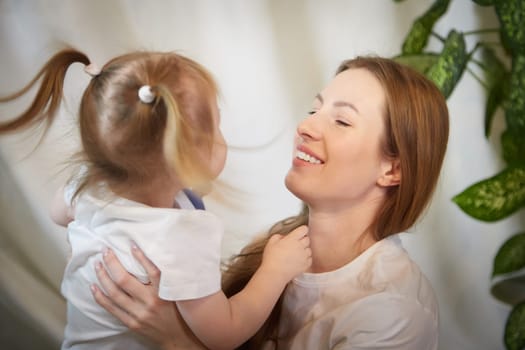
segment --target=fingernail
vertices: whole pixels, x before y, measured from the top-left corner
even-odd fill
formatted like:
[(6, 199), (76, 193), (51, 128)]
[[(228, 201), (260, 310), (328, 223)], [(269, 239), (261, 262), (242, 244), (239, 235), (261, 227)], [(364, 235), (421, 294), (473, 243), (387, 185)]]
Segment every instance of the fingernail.
[(106, 257), (110, 254), (110, 249), (108, 248), (104, 248), (103, 252), (103, 256)]
[(96, 262), (95, 264), (95, 268), (97, 271), (102, 269), (102, 265), (101, 262)]
[(97, 289), (95, 285), (93, 283), (92, 285), (91, 283), (90, 288), (92, 292), (92, 293), (96, 293), (97, 291)]

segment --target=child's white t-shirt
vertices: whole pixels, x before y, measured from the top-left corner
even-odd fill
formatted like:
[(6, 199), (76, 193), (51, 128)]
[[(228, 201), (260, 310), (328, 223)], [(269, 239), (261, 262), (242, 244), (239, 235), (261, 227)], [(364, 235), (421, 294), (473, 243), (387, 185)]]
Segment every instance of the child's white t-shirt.
[[(72, 253), (64, 274), (61, 289), (62, 293), (75, 310), (75, 314), (82, 313), (82, 327), (85, 328), (87, 319), (93, 320), (93, 328), (99, 328), (100, 332), (90, 332), (94, 336), (103, 338), (130, 331), (125, 326), (96, 303), (90, 291), (90, 284), (99, 284), (95, 273), (95, 263), (103, 262), (102, 253), (106, 247), (111, 248), (126, 269), (145, 284), (148, 280), (146, 272), (134, 258), (131, 253), (132, 242), (136, 243), (161, 271), (159, 294), (161, 298), (169, 300), (181, 300), (201, 298), (217, 292), (221, 289), (221, 272), (220, 265), (223, 228), (221, 221), (214, 215), (207, 211), (195, 209), (185, 193), (181, 190), (175, 199), (182, 209), (166, 208), (154, 208), (126, 199), (118, 197), (108, 202), (97, 198), (89, 193), (83, 193), (77, 199), (75, 205), (75, 220), (68, 225), (68, 236)], [(75, 333), (75, 319), (68, 319), (66, 330), (66, 338), (85, 337), (87, 329)], [(74, 191), (74, 187), (67, 187), (65, 196), (67, 200)]]

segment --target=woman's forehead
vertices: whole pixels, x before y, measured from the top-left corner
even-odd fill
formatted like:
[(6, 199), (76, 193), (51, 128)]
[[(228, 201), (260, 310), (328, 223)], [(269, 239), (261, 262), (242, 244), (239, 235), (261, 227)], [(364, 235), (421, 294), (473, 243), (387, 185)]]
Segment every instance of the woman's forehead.
[(354, 104), (362, 109), (367, 109), (379, 107), (382, 109), (385, 101), (385, 95), (384, 90), (380, 82), (371, 72), (364, 68), (351, 68), (336, 75), (328, 85), (321, 91), (319, 95), (322, 100), (328, 102), (329, 100), (333, 103), (340, 102), (345, 102)]

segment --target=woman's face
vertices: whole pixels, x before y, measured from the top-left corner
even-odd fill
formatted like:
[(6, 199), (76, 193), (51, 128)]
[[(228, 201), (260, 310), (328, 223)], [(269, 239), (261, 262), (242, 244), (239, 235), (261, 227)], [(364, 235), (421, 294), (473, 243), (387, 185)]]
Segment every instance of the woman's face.
[(371, 200), (375, 200), (385, 192), (376, 182), (388, 166), (388, 162), (382, 157), (380, 146), (384, 130), (385, 94), (378, 80), (368, 70), (361, 68), (354, 68), (339, 73), (315, 98), (311, 114), (298, 125), (292, 166), (286, 177), (286, 185), (290, 191), (312, 207), (319, 205), (329, 208), (352, 205)]

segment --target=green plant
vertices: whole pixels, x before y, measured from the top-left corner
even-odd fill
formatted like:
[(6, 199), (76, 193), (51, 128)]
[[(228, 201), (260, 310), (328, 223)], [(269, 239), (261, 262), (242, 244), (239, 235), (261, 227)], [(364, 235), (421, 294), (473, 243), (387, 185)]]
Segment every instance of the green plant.
[[(465, 213), (479, 220), (493, 222), (510, 216), (525, 206), (525, 0), (473, 0), (478, 6), (492, 6), (500, 23), (497, 29), (483, 29), (470, 32), (463, 32), (451, 28), (446, 37), (442, 37), (433, 31), (435, 22), (447, 12), (451, 0), (436, 0), (428, 10), (415, 20), (402, 45), (402, 52), (395, 59), (420, 71), (437, 84), (447, 99), (466, 71), (470, 73), (488, 90), (485, 108), (485, 137), (489, 136), (493, 119), (498, 109), (503, 108), (506, 127), (501, 136), (502, 156), (506, 166), (500, 173), (470, 186), (452, 199)], [(499, 248), (494, 259), (492, 275), (493, 280), (505, 275), (514, 276), (513, 287), (521, 290), (513, 300), (505, 300), (513, 306), (506, 322), (503, 339), (507, 350), (525, 349), (525, 279), (515, 275), (525, 267), (525, 231), (514, 234)], [(479, 39), (491, 32), (499, 34), (497, 43), (477, 41), (472, 49), (468, 49), (465, 36), (476, 34)], [(431, 36), (438, 38), (444, 44), (441, 52), (424, 51)], [(471, 65), (477, 65), (483, 74), (481, 78), (471, 69)], [(393, 0), (399, 2), (404, 0)]]

